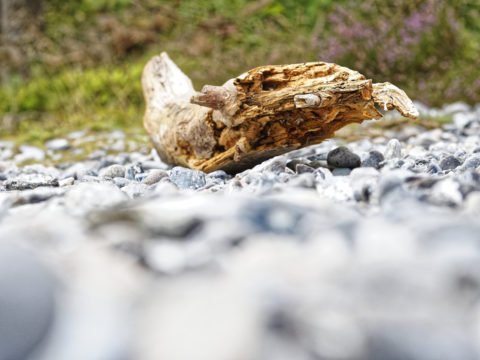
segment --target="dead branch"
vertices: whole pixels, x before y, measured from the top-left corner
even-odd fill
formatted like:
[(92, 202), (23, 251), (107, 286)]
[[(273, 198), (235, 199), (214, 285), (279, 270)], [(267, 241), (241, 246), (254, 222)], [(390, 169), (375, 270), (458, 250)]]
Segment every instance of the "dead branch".
[(255, 68), (219, 86), (206, 85), (200, 92), (195, 92), (190, 80), (170, 59), (166, 53), (152, 58), (146, 65), (143, 73), (142, 82), (146, 105), (144, 125), (163, 161), (209, 172), (220, 169), (233, 173), (243, 170), (271, 157), (309, 145), (318, 143), (333, 136), (335, 131), (346, 125), (368, 119), (380, 119), (383, 115), (376, 109), (375, 104), (386, 110), (396, 109), (405, 117), (416, 118), (418, 113), (408, 96), (400, 89), (389, 83), (374, 84), (360, 73), (332, 63), (317, 62), (286, 65), (272, 65)]

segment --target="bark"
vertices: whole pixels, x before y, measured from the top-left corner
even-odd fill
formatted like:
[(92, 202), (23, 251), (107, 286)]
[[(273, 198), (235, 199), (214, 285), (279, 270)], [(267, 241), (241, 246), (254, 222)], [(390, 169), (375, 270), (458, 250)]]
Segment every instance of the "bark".
[(166, 53), (152, 58), (145, 67), (142, 82), (146, 105), (144, 124), (162, 160), (169, 163), (209, 172), (219, 169), (232, 173), (239, 172), (271, 157), (322, 141), (333, 136), (335, 131), (348, 124), (361, 122), (367, 119), (380, 119), (383, 115), (376, 109), (375, 104), (386, 110), (396, 109), (405, 117), (416, 118), (418, 113), (408, 96), (400, 89), (389, 83), (374, 84), (360, 73), (332, 63), (317, 62), (286, 65), (272, 65), (255, 68), (219, 86), (206, 85), (201, 92), (195, 92), (190, 80), (170, 59)]

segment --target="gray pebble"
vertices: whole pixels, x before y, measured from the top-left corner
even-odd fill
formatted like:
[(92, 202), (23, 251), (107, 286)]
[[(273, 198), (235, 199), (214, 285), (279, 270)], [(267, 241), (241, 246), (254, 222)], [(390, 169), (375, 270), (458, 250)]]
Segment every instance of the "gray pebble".
[(15, 156), (15, 160), (19, 162), (32, 161), (30, 160), (37, 161), (41, 161), (45, 159), (45, 152), (41, 149), (37, 147), (29, 145), (21, 145), (19, 148), (20, 152), (21, 153)]
[(332, 150), (328, 153), (327, 160), (328, 165), (335, 168), (348, 168), (352, 169), (361, 166), (361, 161), (359, 156), (352, 152), (345, 146), (342, 146)]
[(45, 145), (48, 150), (57, 151), (68, 150), (70, 147), (68, 140), (60, 138), (56, 139), (54, 139), (47, 141)]
[(312, 173), (316, 170), (315, 169), (305, 164), (297, 164), (296, 167), (296, 173), (299, 174), (308, 173)]
[(189, 169), (181, 167), (174, 167), (171, 171), (170, 176), (170, 180), (181, 189), (198, 189), (202, 187), (206, 184), (205, 175), (203, 172)]
[(206, 176), (207, 180), (209, 178), (217, 178), (223, 180), (227, 180), (231, 179), (231, 176), (227, 174), (224, 170), (217, 170), (207, 174)]
[(362, 162), (361, 166), (364, 167), (372, 167), (376, 169), (378, 169), (381, 167), (381, 163), (384, 161), (384, 157), (382, 153), (378, 151), (374, 150), (369, 152), (368, 157)]
[(168, 177), (168, 173), (166, 170), (156, 169), (150, 172), (142, 181), (143, 184), (148, 185), (152, 185), (158, 182), (163, 178)]
[(136, 164), (126, 168), (124, 175), (126, 179), (131, 180), (135, 180), (135, 176), (138, 174), (144, 173), (143, 172), (142, 164), (140, 163), (136, 163)]
[(465, 160), (463, 167), (467, 169), (475, 169), (479, 167), (480, 167), (480, 155), (476, 154), (474, 154), (470, 156)]
[(400, 142), (396, 139), (390, 139), (388, 143), (385, 152), (384, 157), (389, 160), (390, 159), (400, 158), (401, 156), (401, 146)]
[(452, 170), (456, 168), (461, 165), (461, 163), (455, 156), (451, 155), (446, 157), (440, 162), (440, 166), (442, 170)]
[(105, 168), (100, 171), (99, 176), (103, 178), (109, 178), (124, 177), (126, 171), (124, 165), (115, 164), (109, 166)]

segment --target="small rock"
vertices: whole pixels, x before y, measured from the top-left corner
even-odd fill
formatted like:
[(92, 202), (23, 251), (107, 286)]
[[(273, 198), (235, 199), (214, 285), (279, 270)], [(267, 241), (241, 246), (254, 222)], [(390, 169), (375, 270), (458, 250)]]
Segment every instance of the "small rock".
[(127, 168), (126, 169), (124, 175), (126, 179), (131, 180), (135, 180), (135, 176), (144, 172), (143, 168), (141, 163), (136, 163), (136, 164)]
[(109, 178), (124, 177), (126, 170), (124, 166), (119, 164), (115, 164), (105, 168), (100, 171), (99, 176), (103, 178)]
[(372, 167), (378, 170), (381, 166), (381, 164), (384, 160), (385, 159), (382, 153), (378, 151), (374, 150), (370, 151), (368, 157), (362, 162), (361, 166), (364, 167)]
[(312, 173), (316, 170), (315, 169), (307, 165), (303, 164), (297, 164), (296, 168), (296, 172), (297, 174)]
[(466, 169), (475, 169), (479, 167), (480, 165), (480, 155), (476, 154), (473, 154), (466, 159), (463, 166)]
[(205, 175), (203, 172), (196, 170), (191, 170), (186, 168), (180, 167), (174, 167), (171, 171), (170, 177), (171, 181), (177, 185), (181, 189), (198, 189), (202, 187), (206, 184)]
[(73, 185), (75, 180), (74, 177), (68, 177), (68, 178), (60, 180), (59, 182), (59, 186), (62, 187)]
[(60, 138), (56, 139), (54, 139), (47, 141), (45, 145), (48, 150), (57, 151), (67, 150), (70, 148), (70, 144), (69, 143), (66, 139)]
[(156, 169), (150, 172), (147, 177), (142, 180), (142, 184), (148, 185), (152, 185), (160, 181), (163, 177), (168, 177), (168, 173), (166, 170)]
[(59, 185), (58, 179), (47, 175), (35, 174), (23, 174), (19, 176), (11, 179), (6, 180), (3, 184), (7, 190), (20, 190), (33, 189), (39, 187), (58, 187)]
[(327, 162), (329, 166), (336, 168), (348, 168), (352, 169), (361, 166), (361, 161), (359, 156), (352, 152), (345, 146), (341, 146), (329, 152), (327, 158)]
[(401, 156), (401, 146), (400, 142), (396, 139), (391, 139), (388, 143), (385, 152), (385, 159), (389, 159), (400, 158)]
[(437, 205), (456, 206), (460, 205), (463, 201), (463, 197), (458, 183), (452, 179), (449, 178), (438, 182), (432, 187), (432, 191), (429, 197), (431, 202)]
[(440, 166), (442, 170), (452, 170), (456, 168), (461, 165), (461, 163), (455, 156), (451, 155), (446, 157), (440, 162)]
[(286, 163), (286, 167), (290, 169), (295, 172), (296, 172), (296, 169), (297, 165), (301, 164), (303, 165), (307, 165), (307, 162), (301, 160), (295, 159), (293, 160), (291, 160)]
[(90, 211), (113, 207), (128, 199), (128, 197), (125, 193), (121, 191), (114, 184), (98, 183), (80, 183), (69, 190), (65, 196), (65, 207), (73, 214), (78, 215), (82, 215)]
[(206, 178), (217, 178), (225, 181), (230, 179), (232, 177), (223, 170), (217, 170), (215, 171), (210, 173), (206, 175)]
[(140, 173), (135, 175), (135, 181), (140, 182), (141, 182), (145, 179), (146, 179), (149, 174), (144, 172), (145, 173)]
[(15, 156), (15, 160), (19, 162), (32, 161), (30, 160), (37, 161), (41, 161), (45, 159), (45, 152), (41, 149), (37, 147), (28, 145), (21, 145), (19, 149), (21, 153)]

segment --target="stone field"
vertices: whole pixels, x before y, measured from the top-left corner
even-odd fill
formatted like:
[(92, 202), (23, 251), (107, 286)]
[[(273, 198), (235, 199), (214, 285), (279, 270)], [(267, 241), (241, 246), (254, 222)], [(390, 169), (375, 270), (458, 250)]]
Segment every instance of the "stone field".
[[(146, 144), (134, 144), (119, 130), (98, 136), (80, 132), (46, 142), (44, 149), (0, 140), (0, 315), (0, 360), (28, 359), (33, 360), (229, 360), (480, 360), (480, 108), (457, 102), (437, 110), (418, 105), (421, 115), (431, 117), (451, 116), (454, 121), (432, 130), (412, 125), (372, 138), (345, 143), (334, 140), (276, 157), (234, 176), (219, 170), (209, 174), (164, 164)], [(81, 154), (80, 145), (89, 142), (99, 145), (80, 160), (67, 160), (67, 156)]]

